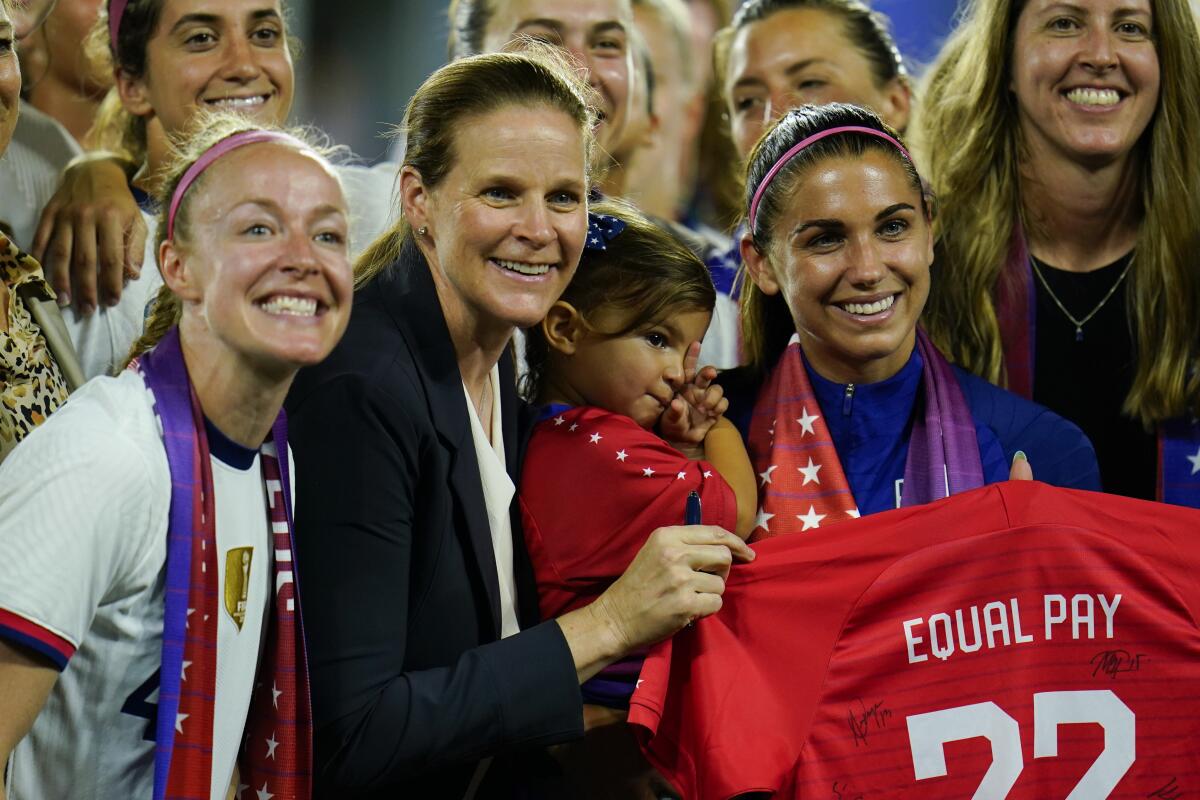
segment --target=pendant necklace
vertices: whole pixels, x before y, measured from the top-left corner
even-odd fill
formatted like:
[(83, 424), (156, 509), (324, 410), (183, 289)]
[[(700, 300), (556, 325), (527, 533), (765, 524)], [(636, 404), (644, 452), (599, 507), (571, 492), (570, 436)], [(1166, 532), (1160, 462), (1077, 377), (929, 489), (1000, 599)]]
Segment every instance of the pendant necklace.
[(1083, 326), (1099, 312), (1113, 295), (1125, 279), (1131, 268), (1136, 254), (1130, 256), (1129, 261), (1119, 276), (1098, 304), (1086, 315), (1081, 319), (1076, 319), (1055, 294), (1043, 274), (1036, 259), (1030, 254), (1030, 263), (1041, 284), (1051, 299), (1059, 309), (1075, 327), (1075, 342), (1083, 342)]

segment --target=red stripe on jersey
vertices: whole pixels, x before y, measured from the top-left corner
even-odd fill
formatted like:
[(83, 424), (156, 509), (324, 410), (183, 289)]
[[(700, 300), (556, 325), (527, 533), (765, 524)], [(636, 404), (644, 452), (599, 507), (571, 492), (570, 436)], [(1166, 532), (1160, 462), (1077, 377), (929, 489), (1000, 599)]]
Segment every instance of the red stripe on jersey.
[(63, 670), (77, 648), (64, 638), (42, 626), (12, 612), (0, 608), (0, 636), (34, 650), (51, 659), (59, 671)]

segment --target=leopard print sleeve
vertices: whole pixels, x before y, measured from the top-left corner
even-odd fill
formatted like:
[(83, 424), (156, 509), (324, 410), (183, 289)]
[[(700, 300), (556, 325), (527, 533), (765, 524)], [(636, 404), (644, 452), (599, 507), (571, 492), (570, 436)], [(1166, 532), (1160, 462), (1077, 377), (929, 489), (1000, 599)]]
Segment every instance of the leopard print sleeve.
[(53, 292), (45, 281), (40, 265), (31, 257), (21, 251), (4, 235), (0, 233), (0, 277), (8, 291), (7, 315), (6, 324), (0, 325), (0, 462), (30, 432), (66, 401), (67, 385), (40, 329), (34, 321), (16, 291), (19, 287), (31, 286), (36, 293), (48, 299), (53, 299)]

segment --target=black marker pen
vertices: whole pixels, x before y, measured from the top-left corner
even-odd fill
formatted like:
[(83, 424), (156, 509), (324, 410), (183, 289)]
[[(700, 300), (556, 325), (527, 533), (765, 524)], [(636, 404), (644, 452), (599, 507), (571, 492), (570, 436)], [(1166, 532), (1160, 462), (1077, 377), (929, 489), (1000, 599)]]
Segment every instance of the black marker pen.
[(698, 525), (702, 524), (702, 513), (700, 495), (695, 491), (691, 491), (686, 499), (685, 514), (685, 525)]

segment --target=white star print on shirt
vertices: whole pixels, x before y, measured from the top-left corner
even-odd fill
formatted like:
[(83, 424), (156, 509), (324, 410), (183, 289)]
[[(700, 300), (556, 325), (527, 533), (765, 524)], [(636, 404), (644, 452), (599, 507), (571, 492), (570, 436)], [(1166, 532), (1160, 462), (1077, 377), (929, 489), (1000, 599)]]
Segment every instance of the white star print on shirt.
[(625, 450), (619, 450), (616, 455), (617, 460), (624, 462), (627, 458), (627, 454)]
[(795, 421), (802, 426), (802, 436), (810, 434), (816, 435), (812, 424), (817, 420), (820, 419), (820, 415), (810, 415), (807, 411), (807, 407), (802, 407), (802, 416)]
[(568, 431), (573, 432), (579, 428), (577, 427), (579, 427), (577, 423), (572, 423), (569, 427)]
[(677, 479), (679, 480), (683, 480), (687, 478), (686, 472), (678, 472), (677, 475)]
[(182, 726), (183, 721), (187, 719), (191, 715), (183, 713), (177, 713), (176, 716), (175, 728), (178, 733), (183, 733)]
[(273, 681), (272, 692), (272, 699), (274, 707), (278, 710), (278, 700), (283, 692), (277, 689), (277, 684)]
[(849, 516), (856, 519), (860, 518), (860, 512), (857, 507), (853, 509), (846, 512)]
[(1191, 475), (1194, 475), (1200, 472), (1200, 449), (1199, 447), (1195, 456), (1186, 456), (1186, 457), (1192, 465)]
[(565, 418), (561, 415), (560, 415), (554, 419), (554, 421), (556, 426), (560, 426), (565, 423)]
[(798, 469), (804, 476), (804, 480), (802, 485), (806, 485), (811, 482), (820, 483), (818, 473), (822, 466), (814, 463), (811, 457), (809, 457), (807, 467), (798, 467)]
[(760, 507), (757, 514), (755, 525), (756, 528), (760, 527), (769, 532), (769, 520), (773, 518), (776, 515), (766, 512)]
[(594, 444), (599, 442), (603, 437), (598, 433), (594, 433), (590, 435), (590, 442)]
[(266, 757), (275, 760), (275, 752), (279, 742), (274, 739), (274, 732), (270, 738), (265, 740), (268, 750)]
[(267, 784), (264, 780), (263, 788), (255, 791), (258, 796), (258, 800), (271, 800), (274, 796), (274, 794), (267, 791)]
[(759, 478), (760, 476), (762, 486), (772, 483), (772, 472), (777, 469), (777, 465), (771, 465), (763, 472), (759, 473)]
[(647, 467), (643, 469), (643, 476), (649, 477), (653, 476), (655, 471), (651, 467)]
[(193, 662), (184, 660), (181, 664), (181, 681), (184, 682), (187, 680), (186, 673), (187, 668), (191, 666)]
[(803, 522), (802, 531), (819, 528), (820, 522), (827, 516), (822, 514), (816, 514), (814, 506), (810, 505), (809, 513), (802, 515), (796, 515), (799, 520)]

